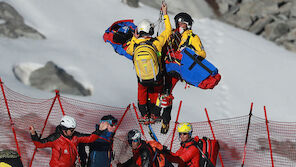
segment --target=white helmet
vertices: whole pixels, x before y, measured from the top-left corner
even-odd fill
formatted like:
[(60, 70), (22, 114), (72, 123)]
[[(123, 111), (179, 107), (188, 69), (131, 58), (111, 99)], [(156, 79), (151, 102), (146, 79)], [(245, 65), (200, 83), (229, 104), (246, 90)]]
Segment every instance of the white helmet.
[(141, 35), (141, 32), (144, 33), (151, 35), (155, 34), (154, 33), (154, 26), (149, 20), (145, 19), (143, 20), (138, 24), (137, 29), (138, 27), (138, 31)]
[(75, 129), (76, 127), (76, 121), (73, 117), (67, 116), (63, 116), (60, 122), (60, 126), (61, 125), (67, 128), (71, 129), (71, 128)]

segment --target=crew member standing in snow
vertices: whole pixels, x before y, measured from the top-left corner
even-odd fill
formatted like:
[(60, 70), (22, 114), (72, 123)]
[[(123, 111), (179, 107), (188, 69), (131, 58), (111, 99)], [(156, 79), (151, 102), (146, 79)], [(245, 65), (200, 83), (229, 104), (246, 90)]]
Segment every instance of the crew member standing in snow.
[(130, 159), (123, 163), (122, 164), (120, 163), (117, 164), (117, 167), (128, 167), (132, 166), (147, 167), (155, 167), (157, 163), (157, 160), (153, 160), (154, 158), (154, 153), (152, 149), (145, 141), (141, 139), (141, 134), (139, 130), (133, 129), (134, 130), (130, 130), (128, 133), (127, 139), (130, 146), (132, 147), (133, 155)]
[(177, 128), (177, 130), (179, 133), (179, 137), (181, 141), (181, 146), (177, 152), (175, 153), (170, 152), (166, 147), (162, 147), (164, 148), (160, 151), (166, 154), (165, 156), (170, 162), (174, 162), (175, 163), (180, 162), (180, 159), (187, 164), (186, 165), (186, 166), (191, 167), (199, 167), (200, 153), (198, 149), (195, 145), (195, 142), (193, 138), (192, 137), (192, 125), (189, 123), (183, 122), (185, 123), (180, 123)]
[(127, 49), (127, 53), (133, 56), (133, 60), (138, 79), (138, 106), (142, 116), (146, 120), (148, 120), (147, 124), (151, 118), (153, 124), (156, 118), (160, 117), (160, 111), (156, 109), (155, 104), (159, 93), (161, 93), (163, 89), (163, 73), (160, 60), (161, 60), (161, 52), (162, 48), (171, 34), (172, 30), (167, 12), (167, 6), (164, 2), (161, 9), (164, 15), (165, 29), (160, 35), (155, 38), (151, 38), (154, 33), (154, 26), (149, 20), (145, 19), (139, 23), (130, 44)]
[[(116, 128), (118, 120), (114, 117), (111, 115), (106, 115), (102, 117), (100, 121), (100, 125), (96, 124), (96, 129), (98, 130), (99, 129), (101, 124), (106, 124), (107, 122), (107, 129), (103, 130), (99, 137), (95, 142), (91, 143), (88, 144), (90, 149), (89, 150), (89, 156), (87, 166), (90, 167), (110, 167), (113, 154), (112, 147), (113, 142), (114, 132)], [(79, 153), (81, 160), (83, 156), (85, 162), (86, 157), (85, 144), (81, 144), (79, 149)]]
[(51, 160), (49, 164), (52, 167), (71, 167), (75, 166), (75, 162), (77, 158), (78, 153), (77, 152), (77, 145), (80, 143), (89, 143), (93, 142), (98, 139), (103, 130), (107, 129), (107, 123), (101, 124), (99, 130), (97, 130), (90, 135), (82, 134), (76, 131), (75, 132), (76, 124), (75, 119), (69, 116), (63, 116), (59, 124), (56, 128), (56, 132), (52, 134), (46, 138), (40, 139), (38, 135), (33, 126), (30, 126), (31, 137), (35, 146), (38, 148), (52, 147), (52, 155)]

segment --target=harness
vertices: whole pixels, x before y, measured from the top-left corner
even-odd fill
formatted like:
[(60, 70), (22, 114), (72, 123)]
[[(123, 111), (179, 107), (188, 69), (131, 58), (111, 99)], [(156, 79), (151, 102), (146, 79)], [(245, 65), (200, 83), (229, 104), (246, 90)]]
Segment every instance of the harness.
[(192, 37), (193, 37), (197, 36), (191, 32), (190, 34), (189, 32), (187, 39), (180, 47), (180, 48), (184, 47), (188, 47), (194, 50), (196, 50), (196, 49), (192, 44)]

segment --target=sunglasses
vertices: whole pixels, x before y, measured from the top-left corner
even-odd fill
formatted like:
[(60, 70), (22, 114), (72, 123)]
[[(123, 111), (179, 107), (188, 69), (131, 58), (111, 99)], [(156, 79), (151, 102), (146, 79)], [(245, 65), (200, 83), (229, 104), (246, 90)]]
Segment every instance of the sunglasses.
[(133, 144), (131, 143), (134, 142), (139, 142), (140, 140), (141, 139), (136, 139), (134, 140), (128, 140), (129, 145)]
[(74, 132), (75, 129), (73, 128), (68, 129), (66, 130), (71, 130), (69, 131)]
[(110, 126), (116, 126), (118, 121), (116, 120), (118, 119), (113, 119), (115, 120), (101, 120), (100, 123), (104, 122), (108, 122)]
[(179, 136), (184, 135), (188, 135), (190, 133), (179, 133)]

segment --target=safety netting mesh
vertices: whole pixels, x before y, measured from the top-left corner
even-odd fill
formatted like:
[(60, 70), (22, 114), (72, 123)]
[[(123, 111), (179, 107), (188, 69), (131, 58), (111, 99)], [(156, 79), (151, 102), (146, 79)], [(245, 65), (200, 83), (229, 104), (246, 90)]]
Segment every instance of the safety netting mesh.
[[(49, 166), (51, 155), (51, 148), (46, 148), (38, 149), (35, 153), (35, 147), (29, 135), (29, 126), (32, 124), (40, 135), (42, 132), (42, 137), (46, 137), (54, 132), (63, 114), (69, 115), (73, 117), (77, 120), (77, 126), (76, 131), (84, 133), (92, 133), (95, 129), (95, 125), (99, 123), (100, 118), (105, 115), (110, 114), (117, 118), (120, 122), (114, 138), (113, 148), (115, 157), (112, 163), (114, 165), (119, 162), (124, 162), (132, 156), (131, 148), (129, 146), (126, 139), (127, 132), (132, 129), (138, 129), (143, 132), (142, 138), (146, 140), (152, 140), (150, 135), (148, 126), (139, 124), (137, 120), (138, 109), (132, 105), (125, 108), (121, 107), (115, 107), (99, 104), (85, 102), (58, 95), (49, 99), (38, 99), (29, 97), (16, 92), (3, 85), (6, 101), (1, 90), (0, 99), (0, 150), (8, 149), (18, 151), (20, 150), (22, 161), (25, 167), (31, 164), (36, 167)], [(211, 121), (212, 131), (208, 121), (198, 122), (193, 122), (193, 136), (197, 136), (201, 137), (206, 136), (213, 139), (213, 132), (220, 145), (220, 155), (225, 167), (241, 166), (243, 159), (248, 127), (249, 115), (245, 115), (240, 117)], [(296, 122), (284, 122), (268, 121), (274, 166), (296, 166)], [(248, 138), (246, 146), (244, 166), (255, 167), (272, 166), (271, 155), (265, 118), (263, 119), (252, 115), (249, 130)], [(175, 121), (171, 121), (169, 132), (165, 135), (160, 133), (161, 123), (156, 123), (151, 126), (159, 141), (175, 152), (179, 149), (180, 145), (179, 137), (177, 132), (174, 133)], [(218, 156), (217, 161), (218, 166), (222, 166)], [(14, 134), (16, 135), (17, 142), (16, 142)], [(182, 114), (187, 111), (181, 111)], [(8, 105), (9, 111), (7, 110)]]

